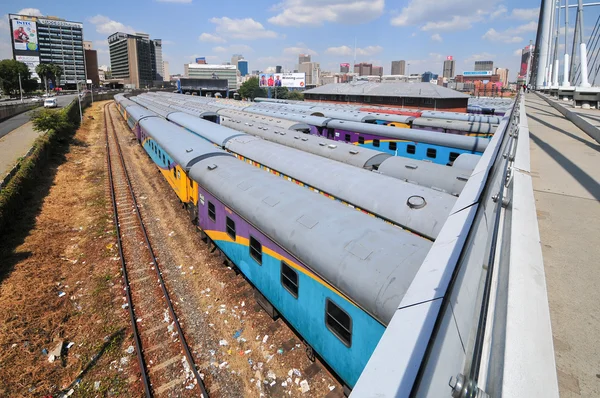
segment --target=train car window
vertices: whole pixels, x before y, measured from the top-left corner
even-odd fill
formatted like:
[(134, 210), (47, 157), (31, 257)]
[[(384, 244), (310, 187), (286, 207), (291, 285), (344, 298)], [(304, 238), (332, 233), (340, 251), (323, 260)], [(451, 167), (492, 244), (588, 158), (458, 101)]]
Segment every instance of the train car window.
[(389, 142), (389, 150), (390, 150), (394, 151), (397, 150), (397, 143), (395, 142)]
[(231, 219), (228, 217), (226, 217), (226, 231), (228, 236), (234, 241), (236, 240), (236, 229), (235, 222)]
[(250, 242), (249, 249), (251, 257), (260, 265), (262, 265), (262, 245), (254, 237), (250, 236)]
[(416, 149), (415, 145), (407, 145), (407, 153), (410, 154), (414, 154), (416, 153)]
[(360, 136), (359, 135), (358, 140), (359, 144), (364, 144), (364, 137)]
[(175, 179), (177, 179), (177, 173), (175, 165), (173, 168), (173, 174)]
[(452, 162), (456, 160), (456, 159), (459, 155), (459, 153), (454, 152), (450, 152), (449, 159), (450, 162)]
[(374, 139), (373, 142), (373, 146), (375, 147), (379, 147), (380, 145), (380, 140), (378, 139)]
[(282, 260), (281, 265), (281, 282), (283, 286), (290, 294), (296, 298), (298, 298), (298, 275), (296, 271), (292, 269), (292, 268)]
[(193, 180), (191, 179), (189, 179), (190, 184), (190, 188), (193, 188)]
[(216, 222), (216, 213), (214, 204), (212, 202), (208, 201), (208, 215), (210, 219), (214, 222)]
[(326, 299), (326, 309), (325, 320), (327, 328), (347, 346), (350, 347), (352, 342), (352, 320), (346, 312), (329, 299)]
[(426, 154), (427, 157), (432, 158), (436, 158), (437, 152), (437, 150), (433, 148), (428, 148)]
[(350, 139), (350, 134), (345, 134), (345, 142), (350, 142), (351, 138)]

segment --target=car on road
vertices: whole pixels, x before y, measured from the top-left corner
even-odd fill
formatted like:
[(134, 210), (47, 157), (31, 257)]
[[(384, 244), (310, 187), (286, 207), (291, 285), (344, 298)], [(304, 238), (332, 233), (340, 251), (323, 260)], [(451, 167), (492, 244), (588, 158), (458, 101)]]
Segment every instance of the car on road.
[(32, 97), (30, 100), (30, 102), (37, 103), (42, 102), (42, 98), (38, 97)]
[(56, 98), (46, 98), (44, 102), (44, 108), (56, 108), (57, 106), (57, 102)]

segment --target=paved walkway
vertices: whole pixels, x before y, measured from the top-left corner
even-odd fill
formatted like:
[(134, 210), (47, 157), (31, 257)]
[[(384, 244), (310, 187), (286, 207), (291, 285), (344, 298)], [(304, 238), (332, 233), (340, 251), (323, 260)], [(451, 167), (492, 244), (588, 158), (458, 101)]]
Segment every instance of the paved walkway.
[(527, 95), (526, 105), (531, 141), (531, 167), (548, 290), (558, 378), (561, 397), (600, 397), (600, 145), (569, 121), (534, 93)]
[(17, 162), (18, 158), (24, 156), (31, 147), (35, 140), (41, 133), (34, 131), (32, 123), (28, 122), (2, 137), (0, 140), (0, 178), (3, 178)]

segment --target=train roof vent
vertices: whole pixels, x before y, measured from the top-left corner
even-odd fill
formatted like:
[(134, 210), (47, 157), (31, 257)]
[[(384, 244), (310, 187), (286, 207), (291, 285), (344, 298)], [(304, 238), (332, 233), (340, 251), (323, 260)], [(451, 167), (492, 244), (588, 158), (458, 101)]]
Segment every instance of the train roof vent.
[(297, 136), (294, 136), (295, 139), (299, 139), (301, 137)]
[(326, 143), (322, 142), (319, 142), (319, 145), (322, 146), (326, 146)]
[(286, 132), (281, 132), (280, 134), (282, 135), (286, 135)]
[(304, 214), (299, 218), (296, 221), (300, 224), (306, 227), (306, 228), (311, 229), (318, 224), (318, 220), (308, 215)]
[(337, 145), (331, 144), (330, 145), (329, 143), (328, 148), (333, 149), (337, 148)]
[(353, 155), (357, 154), (360, 152), (357, 150), (353, 150), (355, 149), (349, 151), (349, 153)]
[(247, 181), (243, 181), (236, 186), (243, 191), (247, 191), (252, 185)]
[(193, 148), (188, 148), (187, 150), (186, 148), (186, 153), (189, 153), (193, 151)]
[(412, 209), (420, 209), (426, 206), (427, 203), (424, 197), (416, 195), (412, 195), (414, 196), (410, 196), (407, 200), (407, 205)]
[(468, 181), (468, 176), (464, 175), (460, 175), (455, 178), (460, 181), (466, 181), (464, 182)]
[(308, 138), (304, 137), (303, 136), (302, 141), (308, 141)]
[(218, 166), (215, 164), (210, 164), (212, 165), (208, 165), (207, 168), (207, 169), (213, 171), (211, 170), (215, 170)]
[(406, 164), (405, 167), (409, 169), (416, 169), (419, 167), (415, 164)]
[(275, 207), (280, 201), (276, 198), (271, 196), (268, 196), (261, 201), (271, 207)]
[(351, 241), (345, 248), (348, 252), (361, 259), (362, 260), (366, 260), (370, 255), (373, 251), (370, 249), (366, 247), (359, 242), (355, 241)]

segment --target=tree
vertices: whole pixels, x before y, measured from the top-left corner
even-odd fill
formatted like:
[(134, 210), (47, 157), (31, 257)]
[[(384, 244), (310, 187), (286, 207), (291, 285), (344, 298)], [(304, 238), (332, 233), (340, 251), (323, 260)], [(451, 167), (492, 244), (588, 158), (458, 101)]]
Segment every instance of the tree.
[(53, 130), (60, 133), (61, 132), (67, 131), (73, 128), (73, 124), (69, 121), (68, 114), (63, 110), (53, 110), (44, 108), (38, 110), (33, 114), (31, 119), (33, 123), (34, 130), (42, 132)]
[(248, 98), (253, 99), (257, 97), (266, 97), (266, 92), (264, 88), (259, 88), (259, 82), (258, 77), (254, 77), (249, 79), (241, 85), (239, 91), (238, 90), (239, 95), (243, 98)]
[(302, 101), (304, 100), (304, 96), (302, 92), (298, 91), (292, 91), (288, 93), (287, 99), (294, 100)]
[(63, 70), (61, 66), (56, 64), (51, 64), (52, 75), (54, 79), (54, 87), (59, 87), (60, 83), (60, 80), (63, 74)]
[(51, 64), (43, 63), (41, 63), (36, 66), (36, 72), (40, 78), (44, 79), (44, 86), (47, 90), (47, 81), (52, 75), (52, 69)]
[(28, 79), (22, 80), (22, 87), (24, 92), (29, 93), (35, 91), (39, 88), (39, 83), (37, 79), (32, 78)]
[(1, 61), (0, 62), (0, 83), (4, 92), (10, 94), (19, 93), (19, 73), (22, 82), (30, 79), (30, 73), (26, 64), (12, 59), (6, 59)]
[(289, 91), (287, 87), (274, 87), (272, 95), (272, 97), (279, 99), (285, 99), (289, 98)]

